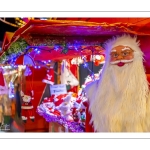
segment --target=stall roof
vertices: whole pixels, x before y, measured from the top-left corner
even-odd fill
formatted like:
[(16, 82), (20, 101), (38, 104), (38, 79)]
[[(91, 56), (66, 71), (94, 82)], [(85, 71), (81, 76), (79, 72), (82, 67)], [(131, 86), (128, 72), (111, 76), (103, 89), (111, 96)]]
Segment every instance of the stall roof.
[[(150, 20), (146, 18), (129, 18), (102, 18), (96, 19), (93, 18), (89, 20), (92, 21), (93, 19), (93, 22), (85, 21), (81, 21), (63, 20), (31, 20), (24, 26), (18, 29), (14, 34), (9, 44), (4, 46), (4, 50), (8, 48), (11, 43), (15, 41), (19, 38), (22, 37), (26, 39), (30, 35), (35, 35), (33, 34), (40, 35), (45, 35), (64, 36), (110, 36), (115, 35), (121, 33), (129, 33), (139, 35), (150, 35)], [(101, 22), (104, 21), (106, 22)]]
[[(69, 40), (73, 37), (81, 39), (82, 38), (88, 41), (92, 41), (103, 42), (110, 37), (114, 35), (122, 34), (123, 33), (127, 33), (131, 34), (138, 35), (138, 37), (148, 37), (150, 36), (150, 19), (148, 18), (85, 18), (85, 20), (80, 18), (76, 21), (76, 17), (74, 22), (73, 19), (65, 18), (61, 20), (57, 19), (58, 20), (31, 20), (26, 24), (22, 27), (17, 30), (12, 37), (9, 43), (3, 46), (3, 52), (7, 50), (13, 42), (17, 41), (20, 37), (26, 40), (29, 45), (33, 46), (32, 40), (37, 42), (41, 37), (40, 41), (41, 39), (48, 40), (45, 38), (49, 38), (59, 39), (63, 37), (68, 38), (69, 38)], [(37, 61), (39, 59), (46, 59), (46, 60), (54, 58), (60, 59), (64, 57), (69, 58), (75, 56), (76, 56), (80, 53), (76, 52), (74, 53), (70, 52), (69, 51), (68, 55), (62, 55), (55, 51), (53, 54), (48, 52), (49, 51), (46, 51), (36, 57)], [(146, 60), (147, 63), (150, 58), (149, 51), (148, 49), (149, 45), (145, 46), (145, 38), (140, 38), (143, 40), (142, 43), (142, 49), (146, 57), (145, 56)], [(144, 64), (149, 68), (150, 68), (150, 64), (146, 63)], [(47, 50), (50, 47), (46, 47)]]
[(5, 32), (4, 37), (2, 44), (2, 48), (3, 50), (6, 44), (7, 46), (8, 42), (9, 44), (14, 34), (13, 32)]

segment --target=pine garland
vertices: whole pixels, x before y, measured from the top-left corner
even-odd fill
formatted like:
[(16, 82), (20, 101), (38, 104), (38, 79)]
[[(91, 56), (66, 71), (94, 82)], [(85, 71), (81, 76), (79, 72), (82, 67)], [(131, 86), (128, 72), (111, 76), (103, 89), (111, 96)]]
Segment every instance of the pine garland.
[[(83, 39), (77, 39), (79, 40), (78, 42), (68, 38), (67, 40), (64, 38), (51, 39), (53, 38), (51, 37), (48, 36), (48, 37), (42, 39), (40, 38), (33, 38), (29, 37), (26, 42), (26, 40), (22, 38), (20, 38), (16, 41), (12, 43), (8, 49), (0, 56), (0, 63), (4, 64), (9, 62), (9, 63), (11, 62), (19, 56), (23, 54), (26, 50), (28, 50), (32, 47), (49, 46), (53, 46), (52, 50), (56, 48), (55, 47), (62, 49), (61, 52), (61, 54), (67, 54), (69, 49), (73, 49), (74, 51), (74, 47), (79, 47), (77, 48), (81, 50), (83, 48), (84, 50), (87, 44), (88, 48), (90, 44), (92, 46), (96, 46), (103, 51), (103, 49), (102, 42), (96, 41), (94, 41), (90, 42)], [(73, 47), (69, 47), (70, 44)], [(96, 51), (96, 48), (95, 49)]]
[(19, 39), (15, 42), (12, 43), (8, 49), (4, 52), (0, 58), (0, 63), (3, 63), (14, 58), (15, 57), (16, 57), (23, 53), (28, 46), (29, 46), (25, 40), (21, 38)]

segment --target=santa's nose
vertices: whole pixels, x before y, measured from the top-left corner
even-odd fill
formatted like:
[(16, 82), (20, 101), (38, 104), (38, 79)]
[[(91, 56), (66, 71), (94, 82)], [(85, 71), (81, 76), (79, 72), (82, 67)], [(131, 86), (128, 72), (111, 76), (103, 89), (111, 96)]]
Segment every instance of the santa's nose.
[(123, 59), (123, 56), (122, 55), (118, 55), (117, 59), (119, 60)]

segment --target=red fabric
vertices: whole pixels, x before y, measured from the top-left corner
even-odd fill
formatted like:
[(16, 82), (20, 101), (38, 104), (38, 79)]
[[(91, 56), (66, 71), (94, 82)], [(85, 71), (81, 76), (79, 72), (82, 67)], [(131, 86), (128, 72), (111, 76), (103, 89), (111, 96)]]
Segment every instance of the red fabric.
[(59, 100), (55, 102), (55, 106), (58, 106), (64, 102), (63, 99), (59, 99)]
[[(33, 109), (27, 109), (29, 110), (25, 109), (22, 109), (21, 114), (22, 112), (22, 117), (26, 117), (28, 119), (22, 119), (25, 120), (31, 119), (32, 118), (29, 118), (34, 116), (34, 112)], [(33, 117), (32, 119), (34, 119)]]
[(90, 62), (91, 60), (91, 55), (87, 55), (86, 58), (87, 62)]
[[(146, 74), (147, 78), (147, 80), (150, 84), (150, 74)], [(149, 84), (149, 86), (150, 86), (150, 85)]]
[[(72, 65), (70, 62), (70, 69), (73, 75), (79, 80), (77, 76), (78, 76), (77, 69), (77, 65)], [(72, 92), (77, 93), (78, 89), (77, 85), (76, 87), (72, 87), (68, 92)]]
[(86, 119), (85, 128), (85, 132), (94, 132), (94, 130), (92, 126), (93, 125), (89, 123), (91, 119), (91, 113), (89, 111), (89, 104), (87, 102), (86, 115)]
[[(22, 108), (21, 111), (22, 117), (26, 117), (26, 119), (21, 118), (24, 120), (30, 119), (32, 118), (29, 118), (34, 116), (34, 113), (33, 108), (30, 108), (26, 109)], [(21, 105), (24, 107), (24, 106), (26, 107), (30, 106), (28, 107), (32, 107), (33, 106), (31, 102), (27, 103), (29, 102), (25, 102)]]
[(17, 65), (24, 65), (24, 55), (22, 55), (18, 57), (15, 63)]
[(29, 105), (29, 107), (33, 106), (31, 102), (23, 102), (22, 106), (24, 106), (28, 107)]
[(73, 87), (70, 89), (66, 91), (69, 92), (77, 93), (77, 87)]
[(0, 70), (0, 86), (5, 86), (3, 74)]
[(41, 81), (47, 84), (52, 84), (53, 86), (54, 82), (54, 70), (53, 69), (49, 69), (47, 72), (45, 78)]

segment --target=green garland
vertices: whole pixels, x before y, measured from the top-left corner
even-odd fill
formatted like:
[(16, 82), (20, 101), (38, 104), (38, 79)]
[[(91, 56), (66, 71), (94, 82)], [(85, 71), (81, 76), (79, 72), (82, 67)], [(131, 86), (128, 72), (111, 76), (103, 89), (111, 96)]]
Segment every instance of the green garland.
[[(16, 41), (12, 43), (8, 49), (0, 56), (0, 63), (4, 64), (5, 63), (10, 61), (8, 60), (14, 60), (14, 58), (16, 58), (21, 55), (26, 51), (24, 50), (29, 50), (29, 46), (33, 47), (46, 46), (59, 46), (63, 48), (61, 52), (61, 54), (67, 54), (68, 52), (68, 47), (69, 43), (70, 45), (72, 44), (73, 46), (74, 40), (69, 41), (68, 39), (68, 42), (65, 38), (59, 39), (52, 39), (47, 37), (47, 38), (42, 39), (42, 40), (39, 38), (30, 38), (26, 41), (25, 39), (21, 38), (20, 38)], [(99, 41), (89, 42), (91, 43), (84, 41), (86, 40), (80, 39), (79, 38), (79, 42), (86, 45), (86, 44), (91, 45), (98, 45), (102, 47), (101, 43)]]
[(16, 56), (17, 56), (23, 53), (28, 46), (29, 46), (25, 40), (21, 38), (19, 39), (15, 42), (12, 43), (8, 49), (4, 52), (0, 58), (0, 63), (4, 63), (4, 62), (9, 60), (15, 57)]

